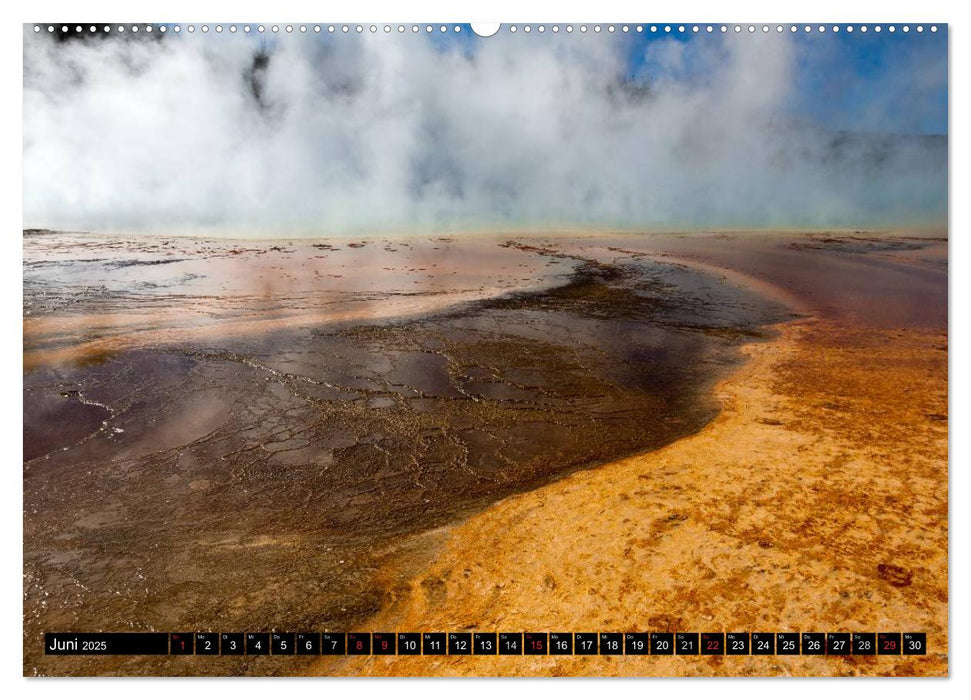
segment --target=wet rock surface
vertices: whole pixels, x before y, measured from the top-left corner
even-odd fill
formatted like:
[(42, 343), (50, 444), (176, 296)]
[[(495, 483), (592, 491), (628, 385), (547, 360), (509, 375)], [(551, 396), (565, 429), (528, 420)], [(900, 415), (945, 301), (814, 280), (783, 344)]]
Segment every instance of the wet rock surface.
[[(700, 429), (718, 410), (707, 391), (738, 359), (737, 345), (763, 333), (764, 325), (785, 316), (780, 306), (684, 266), (617, 254), (597, 259), (514, 241), (506, 244), (534, 265), (536, 258), (573, 271), (554, 285), (472, 301), (406, 318), (304, 324), (212, 339), (196, 338), (120, 350), (92, 360), (33, 367), (24, 376), (25, 671), (29, 673), (299, 673), (300, 659), (290, 659), (282, 670), (268, 658), (225, 657), (172, 665), (165, 659), (95, 658), (48, 661), (39, 653), (42, 632), (74, 630), (349, 630), (376, 611), (390, 591), (376, 573), (400, 538), (453, 522), (512, 493), (527, 490), (581, 468), (658, 446)], [(151, 264), (117, 268), (155, 270)]]

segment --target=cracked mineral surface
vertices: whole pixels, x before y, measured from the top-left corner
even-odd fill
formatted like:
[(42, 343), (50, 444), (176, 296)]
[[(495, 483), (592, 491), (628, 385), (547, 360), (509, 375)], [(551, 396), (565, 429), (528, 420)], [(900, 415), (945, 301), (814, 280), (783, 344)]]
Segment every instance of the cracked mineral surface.
[(25, 673), (34, 674), (300, 673), (302, 661), (236, 657), (206, 658), (204, 667), (170, 665), (167, 659), (94, 657), (48, 660), (39, 651), (43, 631), (148, 630), (351, 630), (374, 614), (393, 591), (379, 573), (390, 559), (422, 558), (398, 544), (477, 512), (509, 494), (525, 491), (586, 467), (658, 447), (698, 430), (718, 412), (709, 389), (740, 360), (739, 346), (767, 335), (766, 325), (792, 316), (782, 304), (698, 268), (585, 239), (495, 238), (339, 241), (218, 241), (24, 232), (24, 377)]

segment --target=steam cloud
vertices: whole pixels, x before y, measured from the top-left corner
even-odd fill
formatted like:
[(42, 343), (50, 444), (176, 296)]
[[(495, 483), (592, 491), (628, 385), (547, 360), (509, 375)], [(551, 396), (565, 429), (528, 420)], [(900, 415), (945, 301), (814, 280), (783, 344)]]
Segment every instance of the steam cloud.
[[(60, 42), (25, 29), (24, 128), (24, 225), (59, 229), (281, 235), (539, 227), (644, 227), (847, 226), (943, 223), (947, 207), (947, 137), (876, 133), (880, 119), (843, 132), (811, 124), (796, 108), (807, 99), (794, 78), (799, 61), (811, 60), (810, 48), (785, 34), (667, 38), (633, 45), (631, 37), (600, 35), (508, 35), (437, 43), (421, 35), (292, 35), (270, 38), (264, 51), (252, 35), (185, 35), (148, 40), (116, 37)], [(882, 77), (886, 90), (904, 90), (915, 80), (939, 80), (939, 71), (914, 61), (908, 83)], [(888, 106), (869, 104), (859, 112), (884, 114)], [(894, 93), (895, 104), (907, 106), (909, 96)]]

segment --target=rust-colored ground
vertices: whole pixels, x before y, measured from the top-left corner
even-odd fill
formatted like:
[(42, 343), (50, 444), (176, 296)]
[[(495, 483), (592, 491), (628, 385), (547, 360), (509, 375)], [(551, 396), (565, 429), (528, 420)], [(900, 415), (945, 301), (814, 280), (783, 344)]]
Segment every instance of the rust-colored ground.
[(322, 662), (317, 670), (325, 674), (404, 675), (944, 675), (948, 674), (947, 494), (947, 330), (854, 327), (812, 318), (782, 325), (775, 341), (747, 346), (750, 363), (717, 388), (724, 410), (705, 430), (659, 450), (574, 474), (547, 487), (508, 498), (450, 530), (432, 535), (440, 540), (438, 555), (414, 578), (397, 580), (399, 568), (387, 571), (392, 598), (366, 629), (413, 631), (926, 631), (930, 653), (923, 657), (441, 657), (361, 657)]

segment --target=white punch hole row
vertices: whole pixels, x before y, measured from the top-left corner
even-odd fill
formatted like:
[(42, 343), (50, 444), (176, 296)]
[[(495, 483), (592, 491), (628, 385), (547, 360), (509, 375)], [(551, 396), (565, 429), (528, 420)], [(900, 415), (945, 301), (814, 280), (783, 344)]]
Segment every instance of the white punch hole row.
[[(221, 33), (282, 32), (347, 34), (382, 33), (462, 33), (462, 25), (388, 25), (346, 25), (216, 25), (159, 25), (145, 24), (123, 25), (45, 25), (35, 24), (32, 31), (39, 33), (45, 30), (49, 33), (122, 33), (183, 32)], [(553, 32), (610, 33), (739, 33), (774, 32), (807, 33), (871, 32), (909, 33), (912, 29), (918, 33), (939, 31), (937, 25), (808, 25), (628, 25), (584, 25), (513, 25), (505, 27), (509, 33)], [(497, 23), (471, 24), (472, 32), (481, 38), (496, 35), (503, 27)]]

